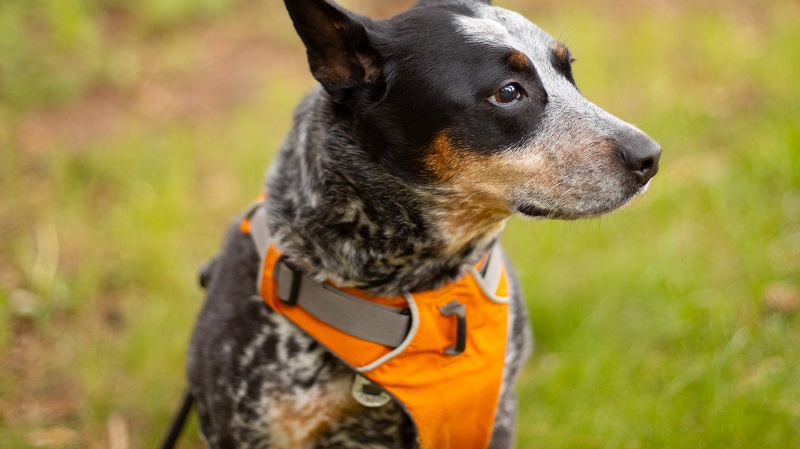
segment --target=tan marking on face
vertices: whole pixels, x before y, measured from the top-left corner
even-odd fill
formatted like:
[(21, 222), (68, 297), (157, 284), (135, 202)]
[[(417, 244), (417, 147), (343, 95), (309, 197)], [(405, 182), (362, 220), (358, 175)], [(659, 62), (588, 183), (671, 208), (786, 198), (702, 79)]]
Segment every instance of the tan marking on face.
[(434, 174), (437, 179), (441, 181), (450, 181), (457, 173), (457, 168), (455, 165), (458, 159), (450, 139), (447, 134), (447, 130), (439, 133), (434, 139), (429, 151), (424, 160), (424, 164), (429, 171)]
[(568, 49), (561, 43), (556, 43), (553, 48), (553, 52), (558, 59), (568, 64), (569, 64), (571, 58)]
[(467, 148), (461, 148), (448, 136), (448, 131), (444, 130), (436, 136), (424, 161), (427, 168), (440, 182), (461, 196), (467, 204), (477, 205), (497, 211), (503, 210), (509, 213), (511, 209), (508, 203), (508, 194), (511, 188), (536, 174), (539, 156), (497, 149), (497, 153), (473, 151)]
[(524, 53), (518, 51), (514, 51), (509, 54), (507, 61), (510, 67), (516, 70), (522, 71), (528, 69), (530, 66), (530, 62), (528, 58)]
[(503, 160), (503, 156), (483, 154), (456, 147), (445, 130), (436, 136), (424, 161), (427, 168), (440, 182), (442, 193), (439, 197), (437, 224), (438, 222), (441, 234), (446, 236), (446, 252), (457, 252), (473, 241), (491, 240), (503, 229), (507, 220), (513, 212), (508, 200), (509, 185), (514, 183), (517, 176), (509, 163)]

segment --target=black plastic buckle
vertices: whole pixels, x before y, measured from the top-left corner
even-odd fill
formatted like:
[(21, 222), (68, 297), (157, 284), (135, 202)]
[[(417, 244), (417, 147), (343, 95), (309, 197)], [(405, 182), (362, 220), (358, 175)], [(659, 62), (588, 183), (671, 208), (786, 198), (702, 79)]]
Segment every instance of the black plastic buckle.
[(291, 286), (288, 299), (281, 298), (279, 294), (277, 298), (287, 305), (292, 306), (297, 305), (299, 298), (299, 294), (302, 272), (297, 268), (288, 262), (285, 255), (283, 255), (277, 260), (275, 271), (272, 278), (279, 282), (280, 277), (279, 276), (281, 265), (285, 266), (292, 273)]
[(464, 352), (466, 348), (467, 331), (466, 322), (466, 306), (454, 300), (439, 309), (443, 316), (451, 316), (455, 315), (457, 318), (456, 345), (446, 348), (444, 352), (447, 355), (455, 356)]

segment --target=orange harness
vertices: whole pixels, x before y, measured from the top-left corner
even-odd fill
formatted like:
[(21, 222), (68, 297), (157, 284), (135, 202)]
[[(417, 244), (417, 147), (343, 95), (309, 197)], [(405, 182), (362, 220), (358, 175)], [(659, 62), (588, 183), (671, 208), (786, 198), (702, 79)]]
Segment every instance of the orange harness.
[[(318, 318), (303, 307), (284, 300), (285, 294), (279, 294), (279, 274), (282, 252), (272, 243), (256, 242), (262, 257), (259, 291), (266, 304), (306, 332), (360, 375), (368, 379), (397, 400), (412, 417), (421, 449), (483, 449), (489, 446), (502, 381), (508, 324), (508, 291), (507, 276), (498, 250), (486, 257), (494, 258), (499, 270), (495, 285), (489, 286), (476, 269), (472, 269), (459, 279), (438, 289), (391, 298), (371, 297), (356, 289), (344, 288), (339, 289), (329, 285), (315, 287), (366, 300), (380, 308), (400, 310), (411, 319), (408, 332), (397, 347), (375, 343), (352, 335)], [(258, 207), (240, 226), (243, 232), (256, 234), (256, 225), (249, 220), (265, 219), (264, 207)], [(296, 296), (300, 283), (292, 282), (292, 294)], [(266, 229), (266, 222), (258, 224), (258, 229)], [(307, 276), (303, 282), (312, 282)]]

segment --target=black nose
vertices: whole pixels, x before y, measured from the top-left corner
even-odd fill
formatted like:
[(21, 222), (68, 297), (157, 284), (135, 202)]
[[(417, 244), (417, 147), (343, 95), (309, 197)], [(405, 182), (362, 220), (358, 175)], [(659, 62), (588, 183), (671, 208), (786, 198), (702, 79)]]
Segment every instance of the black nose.
[(644, 134), (639, 132), (626, 135), (618, 139), (618, 153), (624, 164), (636, 178), (640, 184), (644, 184), (650, 180), (658, 172), (658, 165), (661, 153), (661, 147), (654, 141)]

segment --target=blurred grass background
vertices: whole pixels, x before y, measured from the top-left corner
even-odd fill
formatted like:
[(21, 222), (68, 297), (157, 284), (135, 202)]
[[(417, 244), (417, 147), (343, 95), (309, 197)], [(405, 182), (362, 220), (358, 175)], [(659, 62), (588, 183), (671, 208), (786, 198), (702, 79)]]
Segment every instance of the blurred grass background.
[[(664, 146), (661, 170), (647, 195), (622, 211), (598, 220), (571, 223), (513, 221), (503, 240), (523, 279), (538, 346), (520, 382), (519, 448), (800, 448), (800, 4), (792, 0), (672, 1), (497, 0), (496, 4), (520, 11), (570, 47), (578, 59), (575, 74), (585, 96), (607, 110), (641, 127)], [(259, 191), (264, 170), (287, 129), (292, 108), (312, 84), (301, 47), (279, 2), (245, 0), (0, 0), (0, 289), (0, 448), (153, 448), (167, 425), (182, 390), (184, 353), (202, 295), (195, 282), (197, 267), (218, 249), (224, 227)], [(364, 14), (387, 16), (410, 2), (351, 1), (342, 3)], [(202, 447), (192, 429), (180, 447)]]

